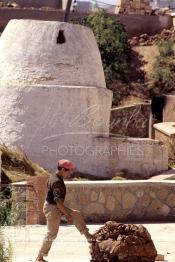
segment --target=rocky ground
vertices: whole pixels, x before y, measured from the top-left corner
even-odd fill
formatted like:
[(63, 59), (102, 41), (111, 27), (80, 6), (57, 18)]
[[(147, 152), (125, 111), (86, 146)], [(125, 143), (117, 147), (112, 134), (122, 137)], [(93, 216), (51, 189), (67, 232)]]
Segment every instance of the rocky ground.
[(150, 36), (147, 34), (143, 34), (139, 36), (131, 37), (133, 38), (129, 39), (129, 44), (130, 42), (131, 47), (138, 46), (146, 46), (155, 45), (158, 41), (163, 40), (172, 40), (174, 43), (175, 39), (175, 29), (173, 28), (169, 29), (165, 29), (159, 34), (153, 35), (155, 36)]
[[(44, 258), (50, 262), (89, 262), (90, 260), (89, 245), (83, 236), (76, 230), (75, 226), (67, 225), (61, 225), (59, 229), (59, 233), (57, 238), (54, 242), (47, 258)], [(12, 244), (13, 254), (12, 262), (35, 262), (36, 256), (41, 245), (43, 239), (46, 232), (46, 225), (35, 225), (31, 226), (27, 226), (19, 227), (7, 227), (4, 229), (4, 233), (8, 238)], [(174, 250), (175, 242), (175, 223), (166, 223), (152, 224), (142, 224), (150, 233), (155, 245), (156, 249), (159, 254), (163, 254), (166, 262), (175, 262), (175, 248)], [(100, 224), (96, 225), (88, 225), (91, 234), (92, 233), (97, 230), (104, 225)]]

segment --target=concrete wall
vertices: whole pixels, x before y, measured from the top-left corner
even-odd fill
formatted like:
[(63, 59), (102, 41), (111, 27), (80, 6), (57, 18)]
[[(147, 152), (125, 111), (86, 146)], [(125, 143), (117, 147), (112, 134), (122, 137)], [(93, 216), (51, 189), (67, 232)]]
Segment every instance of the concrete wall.
[[(52, 171), (55, 170), (57, 160), (61, 158), (67, 158), (72, 160), (75, 164), (80, 172), (103, 177), (110, 177), (115, 176), (116, 172), (123, 169), (139, 174), (143, 177), (148, 177), (151, 175), (167, 169), (168, 165), (168, 157), (166, 149), (161, 142), (149, 139), (127, 138), (108, 137), (108, 131), (111, 102), (111, 94), (109, 90), (98, 88), (65, 88), (53, 86), (34, 86), (21, 89), (15, 88), (2, 90), (0, 97), (1, 105), (0, 115), (1, 123), (0, 121), (1, 140), (8, 146), (17, 145), (21, 146), (30, 158)], [(63, 111), (63, 104), (65, 109)]]
[[(100, 53), (94, 36), (92, 30), (83, 26), (53, 21), (21, 20), (11, 20), (1, 36), (0, 41), (0, 90), (3, 85), (22, 86), (39, 84), (71, 86), (86, 86), (102, 88), (106, 88), (105, 80)], [(60, 42), (58, 42), (58, 38), (60, 35)]]
[(168, 154), (169, 158), (175, 159), (175, 122), (162, 122), (164, 123), (154, 124), (155, 134), (155, 139), (156, 139), (163, 142), (166, 146), (168, 150)]
[(156, 139), (163, 142), (166, 146), (168, 150), (168, 156), (173, 159), (174, 159), (175, 155), (175, 134), (174, 137), (171, 137), (163, 133), (158, 130), (155, 130), (155, 139)]
[(128, 15), (124, 16), (120, 15), (119, 18), (119, 19), (123, 25), (124, 25), (129, 36), (129, 37), (133, 36), (137, 36), (141, 34), (147, 33), (149, 35), (154, 35), (161, 32), (165, 27), (167, 29), (173, 27), (173, 20), (171, 16), (160, 16), (140, 15)]
[(163, 122), (175, 122), (175, 95), (166, 95), (166, 102), (165, 106), (163, 110)]
[[(67, 158), (73, 161), (80, 172), (102, 177), (113, 177), (119, 171), (124, 169), (142, 176), (146, 177), (167, 169), (168, 161), (166, 149), (163, 145), (157, 141), (146, 139), (119, 139), (115, 137), (109, 137), (109, 124), (112, 95), (111, 91), (105, 88), (105, 82), (99, 52), (92, 32), (85, 27), (56, 22), (12, 20), (0, 38), (0, 139), (8, 146), (21, 146), (30, 158), (51, 171), (55, 171), (57, 159)], [(56, 45), (56, 37), (60, 29), (64, 29), (67, 36), (65, 45)], [(78, 32), (84, 38), (77, 45)], [(78, 85), (72, 87), (72, 83)], [(78, 73), (73, 74), (77, 69)], [(81, 86), (84, 82), (85, 86)]]
[[(67, 194), (65, 204), (70, 207), (81, 211), (86, 221), (99, 223), (109, 220), (113, 220), (125, 222), (136, 221), (142, 222), (174, 221), (175, 215), (175, 181), (123, 181), (76, 181), (74, 182), (66, 182)], [(45, 191), (40, 190), (39, 198), (40, 206), (39, 210), (40, 216), (40, 223), (44, 223), (45, 219), (42, 216), (42, 206), (44, 199)], [(34, 209), (33, 212), (27, 213), (29, 220), (27, 220), (29, 224), (36, 223), (37, 219), (37, 213)], [(39, 184), (37, 178), (32, 178), (36, 192), (40, 186), (43, 189), (44, 182)], [(36, 218), (36, 220), (30, 220), (31, 217)]]
[(123, 136), (136, 137), (148, 137), (149, 135), (149, 121), (150, 113), (151, 109), (149, 104), (137, 104), (139, 105), (127, 106), (114, 108), (113, 107), (111, 111), (110, 126), (110, 133), (114, 134), (118, 134)]
[(9, 88), (0, 88), (0, 128), (1, 140), (8, 146), (21, 146), (30, 158), (44, 167), (54, 172), (56, 167), (57, 160), (63, 158), (71, 159), (75, 164), (80, 172), (102, 177), (113, 177), (120, 170), (126, 169), (130, 172), (140, 174), (141, 177), (148, 177), (153, 174), (157, 173), (168, 168), (168, 157), (166, 149), (162, 143), (151, 139), (125, 138), (109, 137), (108, 133), (111, 103), (111, 92), (105, 88), (75, 87), (41, 86), (29, 86), (21, 89), (17, 87)]
[[(112, 177), (116, 175), (118, 171), (122, 170), (126, 170), (129, 172), (140, 175), (143, 178), (147, 178), (151, 175), (158, 173), (162, 170), (167, 170), (168, 164), (168, 156), (166, 147), (161, 142), (154, 140), (149, 139), (127, 138), (122, 138), (110, 137), (110, 139), (106, 138), (96, 138), (94, 145), (93, 158), (91, 158), (89, 163), (93, 163), (93, 159), (96, 162), (99, 173), (102, 176)], [(101, 151), (98, 151), (99, 147), (101, 148)]]
[[(0, 139), (8, 146), (21, 146), (29, 157), (51, 171), (55, 171), (57, 159), (67, 158), (73, 161), (80, 172), (102, 177), (113, 177), (119, 171), (124, 169), (142, 176), (146, 177), (167, 169), (168, 161), (166, 149), (163, 145), (157, 141), (146, 139), (119, 139), (115, 137), (109, 137), (109, 126), (112, 92), (105, 88), (105, 82), (99, 52), (92, 32), (87, 28), (64, 23), (26, 20), (12, 20), (0, 38)], [(66, 43), (58, 45), (56, 43), (57, 36), (60, 29), (65, 30)], [(77, 45), (77, 40), (80, 35), (83, 39)], [(85, 86), (81, 86), (84, 82)]]
[(90, 1), (77, 1), (74, 7), (74, 12), (88, 12), (88, 13), (92, 11), (93, 5), (94, 4)]
[[(159, 33), (165, 28), (167, 29), (173, 27), (173, 19), (172, 17), (167, 15), (165, 16), (161, 16), (139, 15), (114, 15), (114, 14), (110, 16), (112, 16), (120, 20), (123, 24), (124, 25), (129, 37), (130, 37), (146, 33), (150, 35), (153, 35)], [(63, 21), (64, 16), (64, 12), (63, 11), (53, 10), (38, 10), (14, 8), (10, 9), (11, 8), (0, 8), (0, 31), (4, 30), (5, 27), (10, 19), (25, 19), (50, 20)], [(82, 18), (83, 14), (75, 13), (71, 13), (71, 17), (75, 17), (77, 16)]]
[[(98, 144), (98, 136), (108, 136), (111, 103), (112, 97), (111, 91), (103, 88), (83, 87), (38, 86), (29, 86), (21, 89), (17, 87), (0, 89), (0, 129), (1, 139), (6, 145), (11, 146), (20, 145), (31, 159), (37, 162), (49, 170), (54, 171), (56, 167), (57, 160), (61, 158), (68, 158), (73, 160), (80, 171), (96, 175), (104, 176), (108, 168), (109, 156), (99, 156), (95, 162), (93, 152), (94, 150), (96, 154), (96, 149), (101, 150), (103, 155), (105, 143), (110, 147), (110, 143), (101, 141)], [(105, 163), (100, 164), (105, 159)]]
[(28, 7), (28, 8), (32, 7), (36, 8), (45, 7), (51, 7), (57, 9), (61, 9), (62, 7), (62, 5), (61, 0), (15, 0), (15, 4), (16, 3), (21, 7)]
[(175, 1), (173, 0), (152, 0), (151, 6), (155, 9), (160, 8), (167, 8), (174, 9), (175, 7)]

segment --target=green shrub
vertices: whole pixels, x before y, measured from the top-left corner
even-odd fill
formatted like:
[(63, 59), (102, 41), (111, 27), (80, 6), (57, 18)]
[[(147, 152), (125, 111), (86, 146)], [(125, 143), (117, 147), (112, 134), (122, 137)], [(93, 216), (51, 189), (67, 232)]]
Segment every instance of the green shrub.
[(73, 18), (72, 22), (87, 26), (91, 28), (94, 34), (100, 51), (107, 87), (110, 87), (111, 83), (116, 80), (127, 81), (128, 79), (130, 68), (130, 47), (127, 40), (127, 35), (125, 30), (123, 26), (120, 22), (113, 18), (107, 15), (106, 11), (100, 11), (93, 13), (86, 17), (82, 18)]
[(157, 45), (158, 45), (159, 52), (161, 57), (167, 57), (172, 55), (173, 53), (173, 46), (174, 44), (172, 40), (162, 40), (164, 41), (159, 41)]
[(4, 189), (4, 190), (0, 192), (0, 226), (4, 226), (9, 224), (10, 220), (9, 222), (11, 212), (11, 208), (10, 193), (9, 188), (8, 188)]
[(119, 106), (121, 100), (128, 96), (130, 92), (130, 86), (126, 83), (121, 82), (123, 81), (112, 81), (114, 82), (110, 85), (110, 89), (113, 93), (113, 97), (112, 104), (115, 106)]
[[(20, 225), (21, 224), (21, 220), (22, 214), (24, 212), (25, 206), (24, 208), (25, 203), (21, 202), (18, 202), (16, 194), (13, 190), (11, 190), (8, 188), (6, 188), (6, 190), (2, 192), (0, 192), (0, 226), (16, 225)], [(9, 195), (9, 189), (10, 191), (10, 198), (9, 196), (7, 197), (4, 196), (7, 190)]]
[(9, 241), (5, 241), (3, 234), (0, 228), (0, 262), (12, 262), (12, 249), (11, 245)]
[(13, 191), (8, 188), (5, 189), (3, 189), (0, 193), (0, 262), (12, 262), (12, 247), (10, 242), (5, 237), (3, 233), (3, 230), (4, 226), (11, 225), (19, 225), (20, 221), (21, 213), (24, 211), (22, 203), (18, 203), (16, 196), (16, 195)]
[(160, 95), (164, 94), (169, 93), (175, 89), (174, 85), (175, 81), (175, 64), (174, 62), (175, 56), (173, 48), (173, 42), (170, 40), (165, 41), (165, 40), (158, 43), (159, 55), (156, 60), (154, 67), (153, 78), (153, 85), (150, 91), (151, 96), (159, 94)]
[(168, 92), (172, 90), (173, 90), (175, 81), (175, 78), (171, 71), (167, 66), (167, 68), (159, 67), (158, 67), (155, 72), (154, 78), (155, 80), (155, 84), (161, 87), (161, 93)]

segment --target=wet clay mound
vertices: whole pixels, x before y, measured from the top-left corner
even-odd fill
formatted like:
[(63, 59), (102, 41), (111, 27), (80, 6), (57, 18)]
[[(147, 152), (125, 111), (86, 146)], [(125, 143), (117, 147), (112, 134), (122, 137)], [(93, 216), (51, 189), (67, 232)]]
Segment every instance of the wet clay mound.
[(91, 258), (91, 262), (116, 262), (120, 261), (125, 262), (154, 262), (157, 255), (157, 252), (151, 237), (146, 228), (141, 225), (124, 224), (118, 223), (114, 221), (107, 221), (95, 234), (96, 242), (91, 244), (90, 247)]

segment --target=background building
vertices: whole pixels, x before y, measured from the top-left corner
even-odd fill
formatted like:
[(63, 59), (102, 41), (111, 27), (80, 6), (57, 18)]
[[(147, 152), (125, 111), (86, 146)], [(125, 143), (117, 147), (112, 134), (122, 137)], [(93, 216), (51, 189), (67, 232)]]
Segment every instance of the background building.
[(151, 0), (150, 3), (153, 9), (158, 8), (163, 8), (167, 7), (171, 9), (175, 9), (175, 0)]

